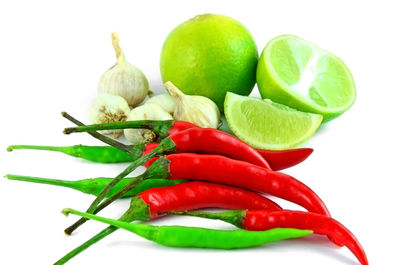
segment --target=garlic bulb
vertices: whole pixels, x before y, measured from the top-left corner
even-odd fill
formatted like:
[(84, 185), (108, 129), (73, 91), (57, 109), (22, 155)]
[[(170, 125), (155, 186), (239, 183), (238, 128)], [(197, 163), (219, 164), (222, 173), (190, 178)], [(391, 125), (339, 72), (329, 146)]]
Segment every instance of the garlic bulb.
[[(125, 99), (119, 96), (103, 93), (98, 96), (91, 104), (89, 110), (89, 118), (90, 122), (94, 124), (101, 123), (106, 123), (122, 121), (126, 120), (130, 111), (128, 104)], [(107, 134), (114, 133), (114, 137), (117, 134), (122, 134), (122, 130), (102, 130), (101, 133)]]
[(204, 128), (217, 128), (220, 122), (220, 112), (217, 106), (213, 101), (206, 97), (193, 95), (185, 95), (176, 87), (169, 81), (164, 84), (171, 96), (175, 99), (176, 105), (175, 110), (173, 115), (174, 119), (179, 120), (187, 121)]
[(143, 72), (128, 62), (125, 57), (119, 45), (119, 39), (117, 33), (113, 32), (112, 35), (112, 43), (117, 56), (117, 63), (103, 74), (100, 79), (98, 85), (98, 91), (100, 92), (107, 93), (123, 97), (128, 102), (129, 106), (134, 107), (141, 103), (147, 95), (152, 93), (149, 89), (148, 81)]
[[(128, 121), (141, 120), (173, 120), (172, 116), (158, 105), (153, 103), (149, 103), (132, 109), (130, 112), (127, 119)], [(129, 141), (133, 144), (145, 143), (148, 142), (154, 138), (154, 134), (152, 131), (145, 129), (124, 129), (124, 134), (128, 141)]]
[(145, 104), (153, 103), (158, 105), (164, 109), (167, 112), (172, 115), (173, 115), (175, 108), (176, 104), (174, 99), (170, 94), (166, 93), (164, 94), (160, 94), (152, 97), (145, 102)]

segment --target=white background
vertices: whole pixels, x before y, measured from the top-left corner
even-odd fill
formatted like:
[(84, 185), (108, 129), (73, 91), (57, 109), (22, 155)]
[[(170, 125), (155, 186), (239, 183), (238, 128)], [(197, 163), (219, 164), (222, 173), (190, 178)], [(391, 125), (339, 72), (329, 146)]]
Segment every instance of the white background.
[[(56, 153), (27, 151), (5, 152), (9, 144), (38, 144), (51, 145), (100, 144), (86, 134), (62, 135), (62, 128), (73, 125), (59, 115), (61, 111), (67, 111), (87, 123), (87, 107), (97, 92), (97, 82), (101, 74), (115, 63), (115, 57), (110, 38), (111, 31), (119, 32), (122, 47), (129, 61), (143, 70), (150, 82), (151, 88), (159, 93), (163, 91), (159, 71), (159, 55), (164, 38), (178, 24), (198, 14), (205, 13), (225, 14), (241, 21), (253, 35), (260, 51), (270, 39), (281, 34), (293, 34), (315, 43), (341, 57), (352, 71), (357, 87), (357, 100), (353, 107), (339, 118), (324, 125), (306, 145), (315, 149), (311, 157), (302, 164), (285, 171), (301, 180), (317, 192), (327, 204), (333, 216), (353, 231), (365, 248), (371, 264), (398, 264), (399, 187), (399, 82), (399, 13), (394, 1), (328, 1), (169, 1), (111, 1), (107, 4), (96, 1), (3, 1), (0, 5), (0, 110), (1, 120), (0, 155), (0, 175), (8, 173), (56, 178), (75, 179), (102, 176), (113, 177), (127, 165), (102, 165), (85, 162)], [(71, 237), (64, 236), (63, 229), (77, 219), (73, 217), (66, 218), (60, 212), (65, 206), (85, 210), (93, 197), (62, 188), (11, 181), (1, 178), (0, 183), (1, 245), (0, 264), (51, 264), (67, 252), (101, 229), (103, 225), (92, 222), (87, 224)], [(187, 250), (162, 247), (123, 231), (118, 231), (72, 260), (69, 264), (108, 264), (112, 263), (139, 264), (265, 264), (358, 264), (347, 248), (338, 249), (322, 237), (290, 241), (252, 249), (232, 251)], [(232, 228), (226, 224), (191, 218), (167, 218), (153, 223), (194, 225), (221, 228)], [(101, 215), (118, 218), (129, 202), (121, 201), (104, 211)], [(257, 87), (251, 95), (258, 96)], [(288, 207), (294, 206), (281, 202)]]

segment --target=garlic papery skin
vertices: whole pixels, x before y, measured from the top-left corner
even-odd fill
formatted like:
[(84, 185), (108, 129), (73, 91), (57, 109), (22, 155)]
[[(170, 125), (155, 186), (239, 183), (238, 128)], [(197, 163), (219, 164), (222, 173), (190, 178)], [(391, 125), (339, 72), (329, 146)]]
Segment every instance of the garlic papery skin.
[[(130, 112), (129, 106), (125, 99), (119, 96), (112, 95), (110, 94), (102, 93), (94, 100), (92, 102), (89, 108), (89, 118), (90, 122), (94, 124), (103, 123), (117, 122), (126, 120)], [(109, 134), (113, 133), (114, 136), (122, 134), (122, 130), (102, 130), (98, 132), (105, 134)]]
[(170, 94), (175, 100), (176, 105), (175, 110), (173, 116), (175, 120), (180, 120), (189, 122), (203, 128), (217, 128), (220, 123), (220, 112), (217, 106), (213, 101), (206, 97), (200, 96), (190, 95), (186, 95), (181, 92), (178, 88), (169, 81), (164, 84), (164, 85)]
[[(148, 103), (137, 107), (131, 110), (129, 114), (127, 119), (128, 121), (143, 120), (173, 120), (173, 117), (160, 106), (156, 104), (152, 103)], [(124, 129), (124, 134), (128, 141), (134, 144), (146, 143), (154, 140), (155, 135), (151, 130), (143, 129)]]
[(104, 73), (101, 77), (98, 84), (98, 91), (101, 93), (107, 93), (123, 97), (128, 102), (129, 106), (134, 107), (141, 103), (147, 95), (152, 93), (149, 89), (149, 84), (147, 79), (141, 70), (131, 64), (126, 60), (123, 52), (119, 45), (118, 33), (112, 32), (112, 42), (116, 53), (117, 59), (116, 64)]
[(147, 104), (153, 103), (158, 105), (164, 109), (167, 112), (172, 115), (173, 115), (176, 105), (174, 98), (169, 94), (167, 93), (163, 94), (161, 94), (151, 97), (144, 103)]

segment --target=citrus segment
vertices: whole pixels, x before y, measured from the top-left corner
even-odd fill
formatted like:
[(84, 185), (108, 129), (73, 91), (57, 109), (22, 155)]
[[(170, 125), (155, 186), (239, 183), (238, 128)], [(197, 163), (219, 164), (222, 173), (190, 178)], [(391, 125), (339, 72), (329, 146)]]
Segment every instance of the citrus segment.
[(228, 92), (225, 101), (225, 114), (229, 127), (236, 136), (256, 148), (269, 149), (287, 149), (297, 146), (310, 138), (318, 128), (322, 120), (322, 115), (301, 112), (280, 104), (267, 100), (256, 99), (238, 95)]

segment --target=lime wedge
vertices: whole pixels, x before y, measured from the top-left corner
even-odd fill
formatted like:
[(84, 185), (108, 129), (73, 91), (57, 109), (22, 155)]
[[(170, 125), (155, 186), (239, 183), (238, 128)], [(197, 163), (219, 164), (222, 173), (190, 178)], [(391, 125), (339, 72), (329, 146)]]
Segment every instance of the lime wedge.
[(337, 117), (351, 107), (355, 100), (356, 94), (355, 85), (351, 73), (342, 60), (330, 53), (320, 48), (313, 44), (295, 36), (287, 35), (283, 35), (272, 39), (265, 47), (261, 55), (257, 68), (257, 82), (260, 93), (263, 98), (268, 98), (276, 102), (307, 112), (318, 113), (324, 116), (324, 122)]
[(225, 99), (224, 106), (224, 110), (227, 122), (229, 127), (236, 136), (250, 145), (256, 148), (267, 149), (287, 149), (297, 146), (310, 138), (318, 128), (322, 121), (322, 115), (316, 114), (301, 112), (283, 105), (267, 100), (258, 99), (242, 96), (228, 92)]

